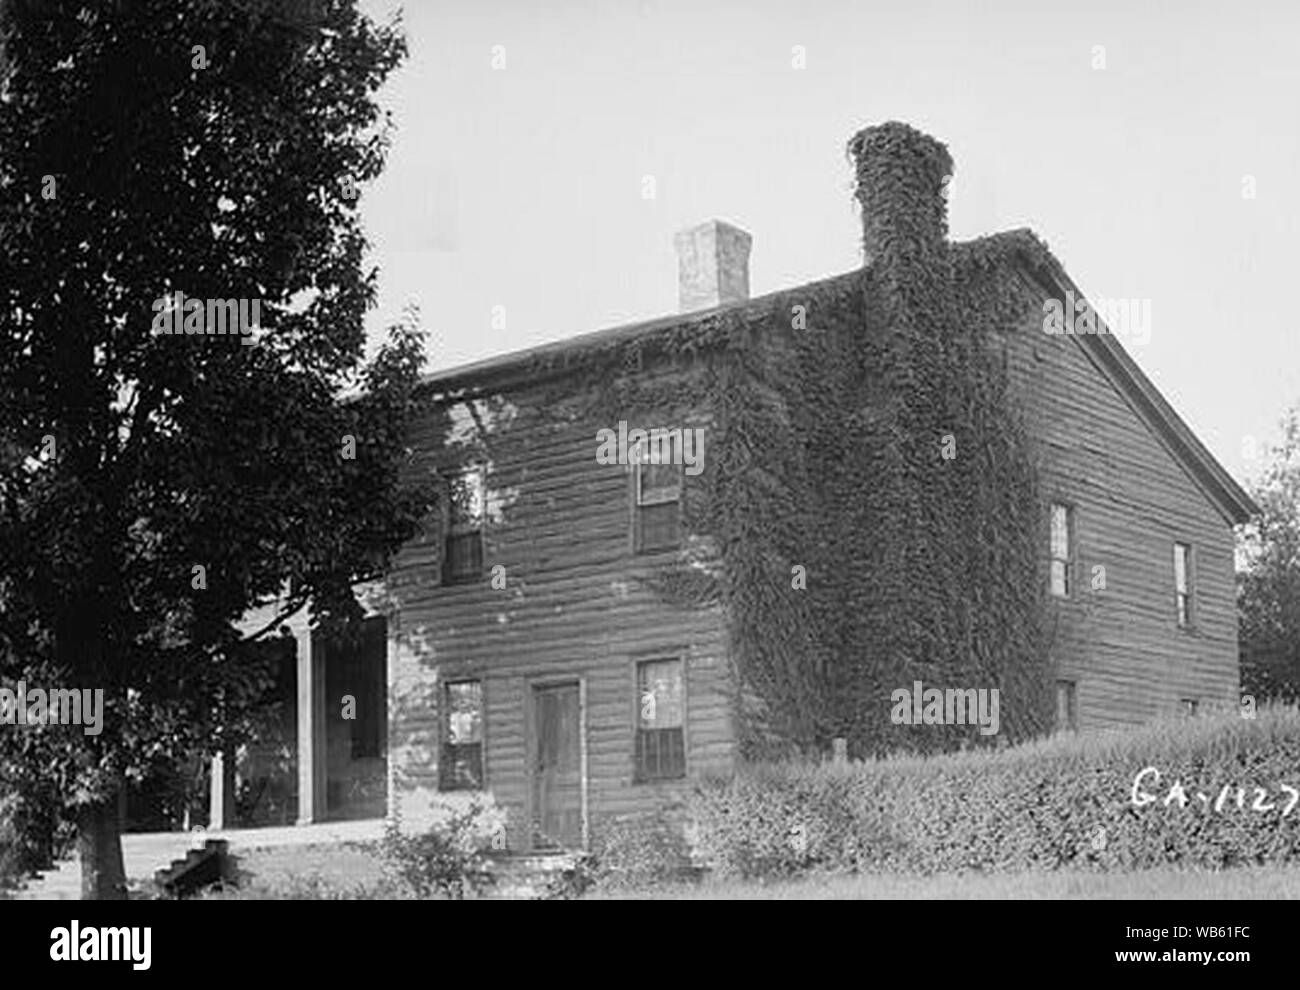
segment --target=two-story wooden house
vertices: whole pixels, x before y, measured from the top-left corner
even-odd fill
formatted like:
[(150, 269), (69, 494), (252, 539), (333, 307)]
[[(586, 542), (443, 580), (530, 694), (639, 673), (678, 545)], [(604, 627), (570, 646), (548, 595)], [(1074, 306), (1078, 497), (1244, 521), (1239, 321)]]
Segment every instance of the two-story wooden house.
[[(400, 553), (375, 614), (383, 629), (364, 661), (323, 661), (303, 629), (298, 630), (298, 821), (347, 814), (344, 786), (353, 763), (381, 755), (356, 733), (381, 734), (388, 807), (412, 819), (436, 792), (489, 790), (509, 814), (512, 850), (585, 846), (603, 818), (671, 806), (694, 774), (731, 767), (736, 757), (735, 686), (723, 605), (680, 609), (653, 588), (668, 562), (706, 573), (718, 564), (715, 549), (689, 535), (681, 521), (693, 483), (690, 463), (660, 464), (646, 450), (655, 428), (679, 431), (665, 451), (682, 453), (681, 432), (698, 430), (700, 469), (708, 473), (713, 410), (692, 405), (676, 385), (709, 369), (708, 346), (692, 346), (695, 333), (725, 313), (779, 350), (792, 308), (816, 289), (822, 299), (855, 290), (861, 270), (752, 300), (748, 297), (749, 234), (715, 220), (678, 235), (681, 312), (431, 374), (424, 383), (431, 407), (411, 441), (447, 485), (447, 517)], [(1204, 448), (1111, 333), (1045, 333), (1044, 315), (1052, 302), (1085, 297), (1028, 231), (980, 239), (996, 262), (985, 276), (1014, 282), (1029, 300), (998, 335), (1043, 462), (1043, 571), (1056, 612), (1052, 657), (1060, 727), (1082, 729), (1138, 723), (1159, 713), (1234, 699), (1239, 685), (1231, 529), (1254, 510), (1249, 498)], [(326, 685), (386, 665), (387, 706), (363, 722), (343, 722)], [(640, 410), (619, 414), (619, 390), (629, 381), (657, 383), (664, 400), (654, 416)], [(619, 353), (619, 372), (593, 374), (590, 355)], [(923, 211), (946, 237), (941, 189)], [(943, 241), (960, 264), (970, 251)], [(331, 682), (327, 663), (343, 664)]]

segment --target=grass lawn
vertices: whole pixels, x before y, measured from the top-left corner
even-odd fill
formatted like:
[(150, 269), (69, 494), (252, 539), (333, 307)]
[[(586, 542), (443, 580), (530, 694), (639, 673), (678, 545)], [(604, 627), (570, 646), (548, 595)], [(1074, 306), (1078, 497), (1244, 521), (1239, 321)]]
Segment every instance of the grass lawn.
[(894, 875), (871, 877), (837, 877), (766, 884), (717, 882), (617, 894), (593, 891), (588, 898), (685, 899), (785, 899), (802, 900), (877, 899), (1017, 899), (1300, 899), (1300, 867), (1251, 867), (1218, 872), (1177, 870), (1170, 868), (1107, 874), (1066, 871), (1010, 874), (970, 874), (924, 878)]
[[(590, 891), (584, 899), (790, 899), (795, 900), (892, 899), (1300, 899), (1300, 867), (1252, 867), (1216, 872), (1162, 868), (1123, 874), (1065, 871), (1035, 873), (950, 875), (925, 878), (899, 875), (814, 878), (770, 884), (712, 881), (628, 891)], [(246, 899), (320, 899), (394, 897), (394, 891), (383, 882), (380, 859), (369, 847), (352, 844), (251, 850), (238, 859), (243, 889), (210, 896)]]
[(384, 883), (381, 862), (377, 854), (367, 846), (351, 843), (257, 849), (237, 852), (237, 869), (241, 889), (206, 895), (223, 899), (361, 899), (393, 896)]

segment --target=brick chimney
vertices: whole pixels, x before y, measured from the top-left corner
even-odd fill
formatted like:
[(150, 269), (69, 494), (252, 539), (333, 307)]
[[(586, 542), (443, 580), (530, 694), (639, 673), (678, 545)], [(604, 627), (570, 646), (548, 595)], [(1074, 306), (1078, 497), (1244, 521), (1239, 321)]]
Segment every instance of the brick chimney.
[(856, 196), (862, 207), (864, 261), (869, 265), (882, 256), (904, 262), (944, 251), (947, 238), (947, 204), (944, 186), (954, 167), (946, 145), (904, 123), (893, 121), (860, 130), (849, 142), (848, 150), (856, 166)]
[(680, 232), (674, 238), (679, 260), (679, 307), (681, 312), (690, 312), (747, 300), (749, 296), (748, 262), (752, 239), (745, 231), (719, 220), (712, 220)]

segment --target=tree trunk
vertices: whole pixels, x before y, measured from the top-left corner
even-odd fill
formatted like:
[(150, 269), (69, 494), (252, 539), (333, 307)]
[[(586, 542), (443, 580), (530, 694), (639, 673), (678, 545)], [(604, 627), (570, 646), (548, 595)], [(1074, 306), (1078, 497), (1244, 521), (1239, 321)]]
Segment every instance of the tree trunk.
[[(111, 792), (102, 796), (100, 801), (76, 809), (78, 848), (82, 874), (82, 900), (121, 900), (127, 897), (125, 872), (120, 837), (122, 816), (120, 802), (123, 782), (119, 776)], [(105, 684), (102, 610), (98, 601), (90, 594), (84, 594), (79, 610), (64, 612), (56, 629), (55, 649), (62, 666), (71, 672), (78, 689)], [(86, 740), (92, 759), (98, 761), (104, 754), (95, 751), (96, 740)]]
[(82, 875), (82, 900), (123, 900), (128, 897), (120, 835), (119, 807), (115, 797), (102, 803), (83, 807), (78, 816), (78, 843)]

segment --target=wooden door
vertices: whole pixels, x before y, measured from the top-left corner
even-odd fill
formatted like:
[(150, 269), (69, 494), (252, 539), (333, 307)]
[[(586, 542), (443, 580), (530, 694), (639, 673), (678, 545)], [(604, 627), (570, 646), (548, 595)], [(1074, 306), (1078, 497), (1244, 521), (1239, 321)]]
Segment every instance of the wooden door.
[(576, 849), (582, 847), (582, 796), (580, 726), (580, 697), (578, 683), (534, 687), (533, 696), (532, 741), (532, 845), (539, 849)]

